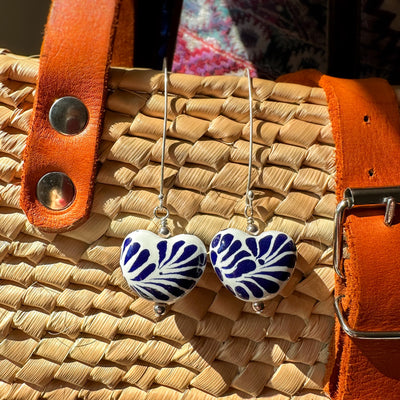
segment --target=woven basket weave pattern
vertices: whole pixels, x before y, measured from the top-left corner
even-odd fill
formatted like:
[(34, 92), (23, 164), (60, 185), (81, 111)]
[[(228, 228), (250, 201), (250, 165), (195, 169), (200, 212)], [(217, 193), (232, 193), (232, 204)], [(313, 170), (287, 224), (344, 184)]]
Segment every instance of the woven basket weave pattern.
[[(0, 57), (0, 279), (0, 399), (125, 399), (211, 400), (218, 398), (233, 400), (253, 397), (276, 400), (325, 398), (322, 391), (333, 323), (332, 293), (334, 285), (332, 265), (332, 244), (335, 180), (334, 147), (325, 95), (322, 89), (254, 79), (254, 150), (253, 167), (254, 215), (261, 230), (281, 230), (291, 235), (298, 245), (298, 260), (295, 273), (281, 295), (267, 302), (261, 316), (254, 313), (250, 305), (234, 298), (220, 283), (209, 266), (198, 286), (185, 298), (177, 302), (165, 317), (156, 319), (151, 303), (139, 298), (127, 287), (119, 267), (119, 249), (125, 235), (136, 229), (157, 231), (158, 225), (152, 214), (158, 200), (163, 119), (163, 76), (157, 71), (112, 69), (109, 82), (110, 90), (100, 151), (100, 165), (91, 217), (82, 227), (63, 234), (44, 233), (29, 224), (19, 205), (22, 157), (34, 95), (39, 60), (15, 56), (4, 52)], [(171, 74), (169, 85), (169, 114), (165, 177), (166, 204), (172, 214), (169, 224), (175, 234), (187, 232), (198, 236), (208, 245), (214, 234), (227, 227), (246, 228), (246, 219), (244, 215), (249, 131), (247, 79), (235, 77), (200, 77)]]

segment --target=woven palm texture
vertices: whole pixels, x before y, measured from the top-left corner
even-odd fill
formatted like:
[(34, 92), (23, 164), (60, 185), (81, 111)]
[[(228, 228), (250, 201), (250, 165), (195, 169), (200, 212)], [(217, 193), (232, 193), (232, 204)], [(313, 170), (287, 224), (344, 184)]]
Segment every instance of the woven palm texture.
[[(136, 229), (158, 230), (152, 211), (158, 203), (163, 112), (162, 73), (149, 70), (112, 69), (93, 210), (90, 219), (78, 229), (62, 234), (43, 233), (28, 223), (19, 206), (21, 162), (34, 96), (39, 60), (15, 56), (3, 50), (0, 56), (0, 359), (0, 399), (58, 399), (235, 400), (256, 398), (274, 400), (305, 400), (325, 398), (322, 391), (333, 323), (333, 296), (332, 244), (335, 180), (334, 147), (325, 95), (321, 89), (254, 79), (255, 140), (253, 166), (254, 212), (259, 228), (285, 231), (297, 242), (298, 260), (294, 275), (282, 294), (267, 303), (261, 315), (254, 313), (250, 305), (238, 300), (223, 288), (209, 266), (198, 286), (185, 298), (177, 302), (164, 317), (155, 318), (152, 304), (137, 297), (126, 285), (119, 267), (120, 246), (125, 235)], [(246, 187), (249, 125), (246, 78), (233, 77), (202, 77), (170, 74), (169, 126), (166, 153), (166, 203), (171, 213), (170, 225), (175, 233), (189, 232), (198, 236), (208, 245), (215, 232), (228, 227), (245, 228), (244, 197)]]

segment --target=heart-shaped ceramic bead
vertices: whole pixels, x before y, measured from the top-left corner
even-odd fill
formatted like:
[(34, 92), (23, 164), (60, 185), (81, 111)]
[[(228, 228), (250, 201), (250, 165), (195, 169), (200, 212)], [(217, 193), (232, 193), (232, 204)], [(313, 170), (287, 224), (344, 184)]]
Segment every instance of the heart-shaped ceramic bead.
[(144, 230), (138, 230), (129, 234), (123, 242), (120, 260), (123, 275), (129, 285), (139, 296), (155, 302), (168, 304), (185, 295), (195, 286), (205, 269), (207, 253), (204, 243), (195, 236), (187, 234), (178, 235), (167, 239), (161, 238), (152, 232)]
[(212, 240), (210, 247), (210, 258), (215, 271), (226, 288), (239, 298), (246, 301), (257, 302), (269, 299), (276, 296), (285, 285), (293, 273), (296, 257), (296, 248), (292, 239), (286, 233), (275, 231), (269, 231), (256, 236), (252, 236), (241, 230), (230, 228), (218, 233)]

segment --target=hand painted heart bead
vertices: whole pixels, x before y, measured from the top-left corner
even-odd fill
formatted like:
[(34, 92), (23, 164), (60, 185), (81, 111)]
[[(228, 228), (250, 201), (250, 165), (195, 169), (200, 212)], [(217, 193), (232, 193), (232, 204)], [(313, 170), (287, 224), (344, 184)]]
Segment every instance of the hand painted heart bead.
[(254, 237), (238, 229), (230, 228), (219, 232), (212, 240), (210, 247), (210, 258), (215, 271), (225, 287), (237, 297), (245, 301), (258, 302), (275, 297), (286, 284), (293, 272), (296, 259), (296, 248), (292, 239), (286, 233), (275, 231), (268, 231)]
[(140, 296), (148, 300), (158, 303), (170, 304), (189, 293), (199, 280), (205, 269), (207, 254), (206, 248), (201, 240), (195, 236), (187, 234), (181, 234), (167, 239), (161, 238), (152, 232), (144, 230), (138, 230), (129, 234), (123, 242), (120, 260), (120, 264), (124, 277), (131, 288)]

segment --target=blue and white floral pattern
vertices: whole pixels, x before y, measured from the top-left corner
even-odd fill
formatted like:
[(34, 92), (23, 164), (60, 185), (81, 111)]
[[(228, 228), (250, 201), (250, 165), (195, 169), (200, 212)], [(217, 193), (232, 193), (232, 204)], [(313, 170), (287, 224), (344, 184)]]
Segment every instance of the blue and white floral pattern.
[(204, 271), (206, 263), (207, 253), (205, 246), (201, 240), (195, 236), (187, 234), (182, 234), (168, 239), (164, 239), (149, 231), (143, 230), (138, 230), (128, 234), (123, 243), (120, 259), (120, 263), (123, 275), (130, 287), (140, 296), (149, 300), (161, 303), (172, 303), (189, 292), (197, 283)]
[(225, 287), (242, 300), (254, 302), (266, 300), (276, 296), (285, 285), (293, 273), (296, 257), (296, 248), (292, 239), (286, 233), (275, 231), (265, 232), (257, 236), (252, 236), (241, 230), (230, 228), (218, 233), (212, 240), (210, 247), (210, 258), (215, 271)]

